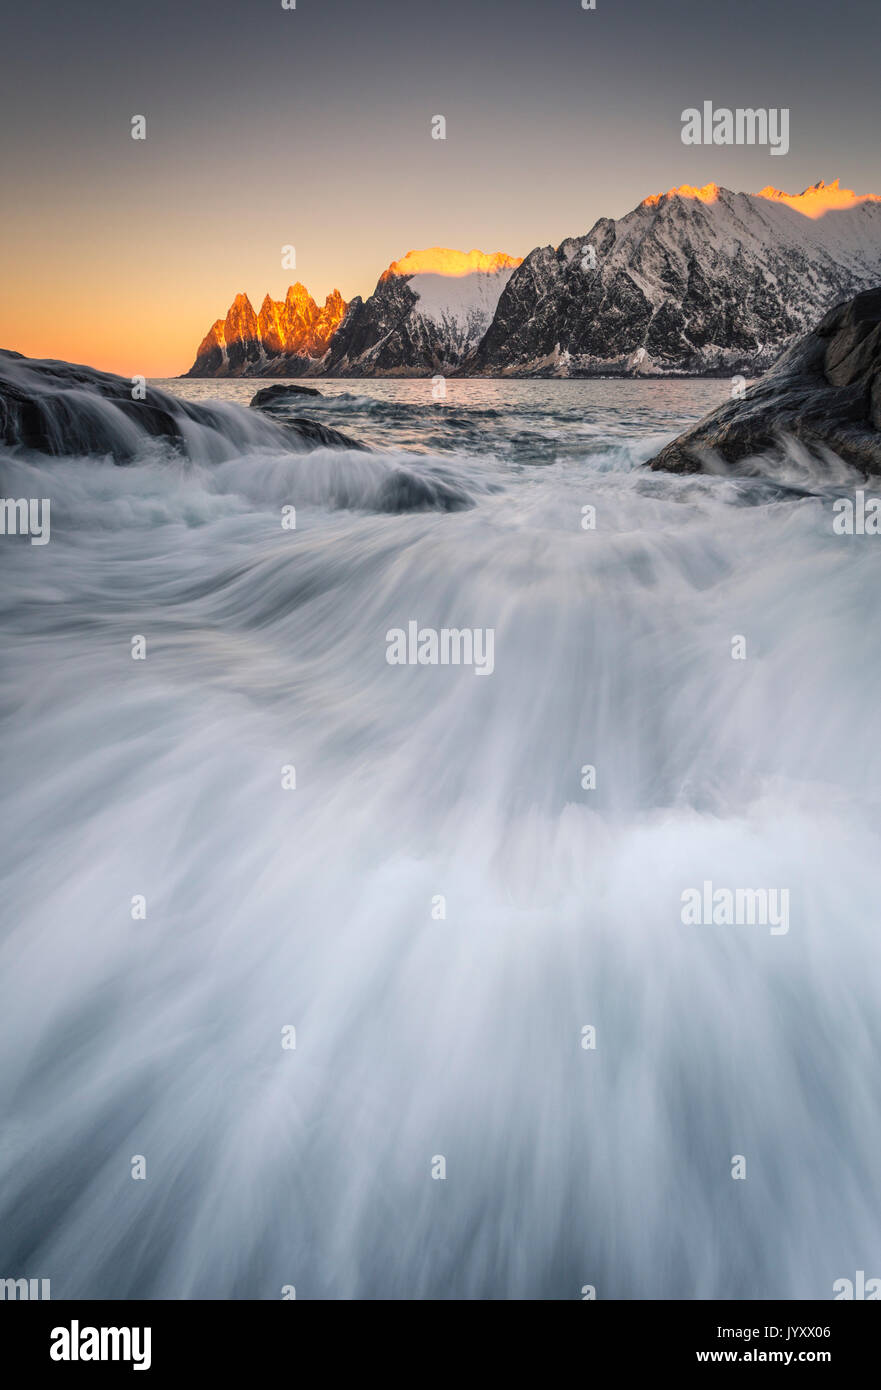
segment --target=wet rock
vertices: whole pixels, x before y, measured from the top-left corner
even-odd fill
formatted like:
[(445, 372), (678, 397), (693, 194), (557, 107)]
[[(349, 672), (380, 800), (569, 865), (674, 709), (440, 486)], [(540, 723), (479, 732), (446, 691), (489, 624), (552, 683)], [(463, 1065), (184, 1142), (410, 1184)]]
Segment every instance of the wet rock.
[(298, 396), (321, 396), (322, 392), (317, 389), (295, 384), (278, 384), (258, 391), (249, 403), (250, 408), (263, 409), (284, 403), (288, 398)]
[(0, 443), (58, 457), (84, 455), (108, 456), (125, 464), (142, 455), (150, 440), (162, 441), (204, 461), (215, 461), (237, 450), (268, 447), (297, 452), (322, 447), (365, 450), (366, 446), (340, 432), (309, 419), (274, 420), (258, 411), (253, 414), (226, 403), (193, 403), (147, 385), (139, 395), (133, 395), (133, 380), (87, 367), (55, 360), (28, 359), (15, 352), (0, 350)]
[(320, 446), (351, 449), (369, 452), (368, 446), (351, 438), (342, 432), (305, 417), (298, 417), (284, 422), (284, 428), (290, 429), (300, 438), (312, 444), (316, 447)]
[(721, 465), (736, 465), (745, 459), (777, 450), (786, 435), (794, 437), (814, 451), (828, 448), (867, 477), (881, 475), (881, 287), (864, 292), (830, 310), (813, 331), (796, 341), (762, 379), (747, 389), (742, 397), (728, 401), (666, 446), (649, 464), (652, 469), (686, 473), (714, 471)]

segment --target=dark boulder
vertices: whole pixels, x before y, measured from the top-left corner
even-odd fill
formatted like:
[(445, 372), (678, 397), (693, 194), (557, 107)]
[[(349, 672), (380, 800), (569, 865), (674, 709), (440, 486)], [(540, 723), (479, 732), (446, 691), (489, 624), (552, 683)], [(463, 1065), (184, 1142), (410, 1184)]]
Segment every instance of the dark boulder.
[(249, 403), (250, 408), (261, 409), (284, 403), (289, 397), (298, 396), (322, 396), (322, 392), (317, 389), (295, 384), (278, 384), (258, 391)]
[(0, 444), (58, 457), (83, 455), (108, 456), (118, 463), (127, 463), (142, 455), (150, 441), (159, 441), (207, 462), (256, 448), (276, 448), (298, 452), (324, 447), (366, 450), (366, 446), (333, 429), (308, 419), (275, 420), (228, 403), (193, 403), (147, 385), (138, 391), (133, 380), (62, 361), (29, 359), (15, 352), (0, 350)]
[(830, 310), (814, 330), (795, 342), (767, 374), (738, 397), (723, 404), (665, 447), (650, 463), (651, 469), (687, 473), (706, 472), (780, 449), (784, 436), (792, 436), (814, 451), (829, 450), (867, 477), (881, 475), (881, 287), (864, 292)]
[(305, 417), (298, 417), (284, 422), (282, 427), (292, 430), (301, 439), (317, 447), (345, 448), (369, 452), (369, 447), (349, 437), (342, 432)]

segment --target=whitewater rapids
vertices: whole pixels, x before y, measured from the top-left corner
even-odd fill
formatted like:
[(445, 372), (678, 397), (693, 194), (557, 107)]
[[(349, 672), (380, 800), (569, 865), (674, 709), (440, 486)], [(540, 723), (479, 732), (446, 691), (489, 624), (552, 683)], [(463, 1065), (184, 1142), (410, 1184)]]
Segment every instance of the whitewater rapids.
[[(830, 486), (794, 451), (783, 486), (646, 473), (638, 466), (683, 424), (722, 400), (726, 382), (449, 382), (447, 401), (432, 402), (429, 382), (320, 383), (328, 398), (296, 408), (373, 446), (374, 452), (279, 453), (258, 442), (219, 460), (192, 426), (189, 460), (157, 444), (127, 468), (103, 460), (2, 453), (3, 496), (52, 498), (50, 544), (1, 537), (2, 935), (0, 942), (0, 1276), (50, 1278), (53, 1298), (281, 1298), (476, 1298), (673, 1298), (831, 1298), (836, 1279), (881, 1275), (879, 1056), (881, 749), (878, 730), (880, 538), (833, 534)], [(388, 665), (386, 633), (413, 620), (425, 628), (493, 628), (495, 670)], [(789, 888), (790, 928), (682, 924), (681, 893), (708, 880), (725, 887)], [(463, 497), (462, 510), (389, 505), (389, 478), (404, 471)], [(193, 399), (248, 400), (253, 383), (167, 383)], [(283, 506), (296, 506), (297, 530), (281, 528)], [(733, 1156), (746, 1157), (746, 1181), (731, 1179)], [(733, 636), (746, 637), (746, 660), (731, 659)], [(596, 789), (582, 789), (582, 766), (596, 767)], [(146, 660), (131, 659), (134, 636), (146, 638)]]

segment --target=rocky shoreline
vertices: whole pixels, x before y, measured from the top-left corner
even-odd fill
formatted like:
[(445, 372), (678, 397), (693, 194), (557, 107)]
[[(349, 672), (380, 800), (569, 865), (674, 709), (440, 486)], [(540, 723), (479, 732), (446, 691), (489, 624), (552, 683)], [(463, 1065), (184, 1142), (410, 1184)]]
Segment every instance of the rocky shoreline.
[(256, 445), (300, 452), (326, 446), (366, 451), (367, 446), (334, 429), (310, 418), (274, 418), (258, 409), (252, 413), (227, 404), (195, 404), (134, 379), (126, 378), (85, 366), (49, 359), (30, 359), (10, 350), (0, 350), (0, 444), (18, 446), (51, 456), (92, 455), (108, 456), (123, 465), (140, 455), (145, 442), (152, 439), (189, 453), (194, 429), (202, 426), (202, 447), (220, 454), (226, 449)]
[[(651, 469), (685, 473), (726, 471), (760, 455), (778, 454), (787, 435), (819, 454), (828, 449), (867, 478), (881, 474), (881, 287), (863, 292), (830, 310), (815, 328), (791, 346), (768, 373), (738, 397), (727, 402), (668, 444), (648, 465)], [(757, 465), (744, 471), (761, 471)]]

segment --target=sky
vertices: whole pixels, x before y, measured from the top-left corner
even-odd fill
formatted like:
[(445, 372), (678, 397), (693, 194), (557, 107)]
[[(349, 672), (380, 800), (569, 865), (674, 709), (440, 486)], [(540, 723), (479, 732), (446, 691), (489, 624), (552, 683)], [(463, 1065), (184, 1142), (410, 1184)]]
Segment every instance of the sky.
[[(835, 177), (858, 192), (881, 193), (879, 0), (597, 0), (593, 11), (574, 0), (302, 0), (290, 11), (277, 0), (27, 0), (0, 0), (4, 76), (0, 89), (0, 266), (0, 346), (89, 364), (126, 375), (169, 376), (187, 371), (204, 334), (240, 291), (258, 308), (266, 292), (278, 300), (299, 279), (319, 302), (336, 286), (346, 299), (371, 293), (383, 269), (412, 249), (436, 245), (524, 256), (534, 247), (585, 234), (600, 216), (621, 217), (645, 197), (683, 183), (756, 191), (770, 183), (790, 193)], [(761, 147), (683, 145), (681, 112), (707, 100), (716, 106), (789, 108), (791, 149), (782, 158)], [(146, 117), (146, 140), (130, 138), (134, 115)], [(446, 140), (431, 139), (432, 117), (445, 116)], [(296, 248), (296, 270), (282, 268), (282, 246)]]

